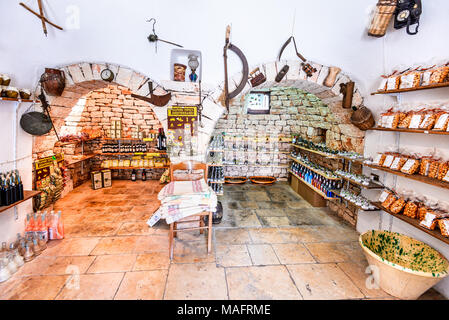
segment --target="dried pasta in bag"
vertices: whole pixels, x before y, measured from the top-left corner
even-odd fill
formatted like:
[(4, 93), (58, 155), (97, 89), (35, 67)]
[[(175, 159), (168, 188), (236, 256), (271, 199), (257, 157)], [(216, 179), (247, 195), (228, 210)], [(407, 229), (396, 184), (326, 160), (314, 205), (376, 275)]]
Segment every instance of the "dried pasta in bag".
[(420, 204), (418, 207), (418, 214), (417, 216), (420, 221), (422, 221), (425, 217), (426, 214), (430, 209), (427, 208), (427, 206), (421, 203)]
[(406, 116), (399, 122), (398, 127), (399, 128), (405, 129), (409, 128), (411, 121), (411, 120), (413, 116), (413, 112), (408, 112), (404, 115)]
[(395, 90), (399, 89), (400, 83), (400, 76), (394, 75), (387, 78), (387, 82), (386, 89), (389, 90)]
[(419, 172), (420, 175), (424, 176), (428, 176), (429, 174), (430, 165), (432, 161), (432, 157), (423, 157), (422, 159), (421, 157), (421, 162)]
[(401, 212), (405, 205), (405, 200), (401, 198), (398, 198), (397, 200), (392, 203), (390, 207), (390, 211), (396, 214), (399, 214)]
[(415, 202), (411, 201), (408, 201), (405, 206), (403, 214), (408, 217), (415, 219), (417, 215), (418, 206)]
[(449, 73), (449, 66), (442, 66), (435, 69), (430, 77), (429, 83), (432, 84), (436, 84), (441, 83), (445, 81)]
[(385, 91), (387, 86), (387, 78), (383, 76), (382, 77), (381, 82), (378, 88), (378, 91)]
[(429, 165), (429, 170), (428, 177), (433, 178), (438, 178), (438, 174), (440, 165), (440, 161), (438, 160), (432, 159)]
[(432, 129), (434, 125), (436, 120), (436, 116), (434, 112), (435, 111), (428, 111), (424, 116), (424, 117), (419, 127), (419, 129), (427, 130), (431, 130)]
[(390, 153), (385, 153), (385, 158), (382, 165), (384, 167), (386, 167), (390, 168), (395, 158), (394, 154)]
[(440, 131), (446, 131), (448, 127), (449, 119), (449, 113), (445, 111), (441, 111), (436, 114), (436, 118), (435, 123), (433, 130)]
[(443, 180), (443, 179), (448, 173), (449, 167), (449, 163), (447, 162), (444, 162), (440, 163), (438, 171), (438, 180)]
[(420, 166), (420, 160), (411, 158), (409, 158), (406, 162), (401, 169), (401, 172), (412, 175), (413, 174), (417, 172)]
[(420, 110), (422, 111), (418, 111), (412, 112), (412, 115), (409, 126), (408, 128), (413, 129), (418, 129), (420, 125), (422, 122), (424, 115), (424, 111)]
[(416, 70), (408, 72), (407, 72), (400, 77), (400, 89), (413, 88), (419, 87), (420, 85), (421, 76), (421, 72), (415, 71)]
[(429, 210), (425, 213), (424, 218), (420, 223), (421, 226), (431, 230), (434, 230), (437, 224), (437, 219), (439, 216), (436, 212)]
[(385, 201), (382, 202), (382, 206), (386, 209), (389, 209), (392, 204), (397, 200), (396, 196), (392, 194), (389, 194), (385, 200)]
[(374, 158), (373, 163), (374, 164), (380, 166), (382, 166), (385, 160), (386, 156), (387, 155), (383, 154), (380, 153)]
[(401, 169), (406, 162), (407, 162), (408, 158), (404, 156), (399, 155), (397, 156), (396, 156), (391, 166), (389, 167), (393, 170), (397, 170), (397, 171), (401, 170)]
[(442, 235), (446, 237), (449, 237), (449, 218), (438, 219), (438, 225)]

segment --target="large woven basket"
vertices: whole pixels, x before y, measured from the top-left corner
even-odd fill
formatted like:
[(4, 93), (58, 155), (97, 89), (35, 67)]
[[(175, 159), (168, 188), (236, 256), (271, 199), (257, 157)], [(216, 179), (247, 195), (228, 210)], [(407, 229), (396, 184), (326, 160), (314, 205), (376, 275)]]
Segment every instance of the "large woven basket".
[(363, 130), (367, 130), (373, 127), (375, 123), (374, 118), (371, 111), (367, 108), (363, 106), (358, 109), (354, 111), (351, 117), (351, 122), (360, 129)]
[(386, 33), (387, 28), (392, 17), (395, 11), (397, 3), (397, 0), (379, 0), (377, 4), (375, 12), (368, 31), (368, 35), (376, 37), (383, 37)]

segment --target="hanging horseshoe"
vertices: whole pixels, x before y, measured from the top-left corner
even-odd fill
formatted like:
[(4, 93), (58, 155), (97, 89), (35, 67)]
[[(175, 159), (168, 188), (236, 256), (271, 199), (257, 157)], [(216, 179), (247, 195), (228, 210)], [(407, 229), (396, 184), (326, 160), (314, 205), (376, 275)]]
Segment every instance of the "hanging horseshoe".
[[(249, 73), (249, 69), (247, 60), (242, 51), (237, 47), (230, 42), (230, 33), (231, 29), (228, 25), (226, 29), (225, 45), (223, 51), (224, 61), (225, 83), (225, 104), (228, 111), (229, 109), (229, 100), (237, 96), (243, 90), (246, 85), (248, 79)], [(229, 92), (228, 80), (227, 59), (227, 51), (229, 50), (233, 52), (240, 58), (243, 67), (242, 74), (242, 78), (238, 86), (231, 92)]]

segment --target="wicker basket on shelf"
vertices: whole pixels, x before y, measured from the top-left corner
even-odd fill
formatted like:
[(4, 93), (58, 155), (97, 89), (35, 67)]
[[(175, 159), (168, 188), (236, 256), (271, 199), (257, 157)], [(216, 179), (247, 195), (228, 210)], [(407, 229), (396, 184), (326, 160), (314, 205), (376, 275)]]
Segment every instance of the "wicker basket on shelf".
[(376, 37), (383, 37), (386, 33), (387, 28), (392, 17), (395, 11), (397, 4), (397, 0), (379, 0), (376, 6), (376, 10), (374, 14), (368, 31), (368, 35)]
[(276, 178), (271, 176), (252, 176), (248, 178), (250, 179), (250, 181), (255, 184), (259, 184), (270, 185), (276, 182)]
[(230, 176), (225, 176), (224, 179), (226, 184), (242, 184), (246, 183), (247, 179), (247, 177), (243, 176), (232, 177)]
[(364, 106), (361, 107), (357, 109), (356, 110), (353, 106), (354, 111), (351, 117), (351, 122), (360, 129), (363, 130), (367, 130), (373, 127), (375, 123), (374, 118), (372, 113), (369, 109)]

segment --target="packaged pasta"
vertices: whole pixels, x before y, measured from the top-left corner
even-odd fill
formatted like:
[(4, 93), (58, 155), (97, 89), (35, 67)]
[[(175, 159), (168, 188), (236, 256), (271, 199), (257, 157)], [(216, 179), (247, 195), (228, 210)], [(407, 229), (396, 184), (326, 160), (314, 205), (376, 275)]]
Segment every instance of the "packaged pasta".
[(405, 206), (403, 214), (408, 217), (415, 219), (417, 215), (418, 207), (418, 205), (413, 201), (408, 201)]
[(438, 173), (438, 177), (437, 175), (438, 180), (442, 180), (447, 176), (449, 168), (449, 163), (447, 162), (441, 162), (439, 166)]
[(439, 215), (435, 212), (431, 210), (428, 210), (425, 214), (423, 220), (421, 220), (420, 224), (421, 226), (431, 230), (434, 230), (437, 224), (437, 220), (439, 217)]
[(382, 76), (382, 78), (380, 84), (378, 88), (378, 91), (384, 91), (386, 90), (387, 82), (387, 78), (386, 76)]
[(430, 162), (429, 166), (429, 170), (428, 177), (433, 178), (438, 178), (438, 174), (440, 165), (440, 161), (437, 159), (432, 159)]
[(410, 123), (408, 128), (413, 129), (418, 129), (423, 119), (425, 111), (424, 110), (421, 110), (417, 111), (413, 111), (411, 114), (412, 116), (410, 120)]
[(395, 170), (399, 171), (407, 161), (408, 159), (408, 157), (401, 155), (397, 155), (394, 160), (391, 166), (389, 167), (393, 170)]
[(449, 119), (449, 112), (447, 111), (440, 110), (440, 111), (436, 113), (436, 117), (435, 124), (433, 128), (433, 130), (438, 131), (446, 131), (448, 127)]
[(419, 87), (420, 85), (421, 76), (421, 72), (417, 71), (418, 70), (415, 70), (404, 73), (400, 78), (400, 89), (413, 88)]
[(385, 209), (389, 209), (392, 204), (397, 200), (396, 196), (392, 193), (389, 192), (387, 195), (387, 196), (383, 202), (382, 201), (382, 205)]
[(398, 127), (399, 128), (405, 129), (409, 128), (411, 121), (412, 118), (414, 113), (412, 112), (408, 112), (404, 115), (406, 116), (399, 122)]
[(429, 83), (432, 84), (436, 84), (441, 83), (445, 81), (449, 73), (449, 66), (445, 66), (447, 65), (436, 68), (431, 74)]
[(417, 216), (420, 221), (422, 221), (424, 218), (429, 209), (428, 209), (426, 205), (422, 203), (420, 203), (420, 205), (418, 207)]
[(422, 74), (421, 77), (421, 86), (426, 86), (430, 85), (430, 79), (434, 70), (435, 65), (434, 65), (430, 67), (425, 69), (421, 69)]
[(419, 127), (419, 129), (427, 130), (431, 130), (433, 127), (435, 123), (436, 119), (436, 115), (434, 111), (433, 110), (429, 110), (431, 111), (426, 112)]
[(402, 167), (401, 170), (401, 172), (412, 175), (413, 174), (417, 172), (420, 166), (420, 160), (412, 158), (409, 158)]
[(438, 225), (442, 235), (446, 237), (449, 237), (449, 218), (443, 218), (438, 220)]
[(373, 164), (380, 166), (382, 166), (385, 160), (386, 156), (385, 154), (379, 153), (373, 160)]
[(432, 161), (432, 157), (430, 156), (426, 156), (421, 158), (421, 162), (419, 172), (420, 175), (424, 176), (428, 176), (429, 174), (430, 165)]
[(389, 152), (388, 152), (384, 154), (385, 156), (385, 158), (382, 165), (383, 167), (387, 167), (390, 168), (395, 158), (395, 155), (393, 153)]
[(386, 90), (395, 90), (399, 89), (400, 85), (400, 76), (393, 74), (387, 78)]
[(398, 214), (401, 212), (405, 205), (405, 200), (402, 198), (398, 198), (397, 200), (392, 203), (390, 207), (390, 211), (393, 213)]

